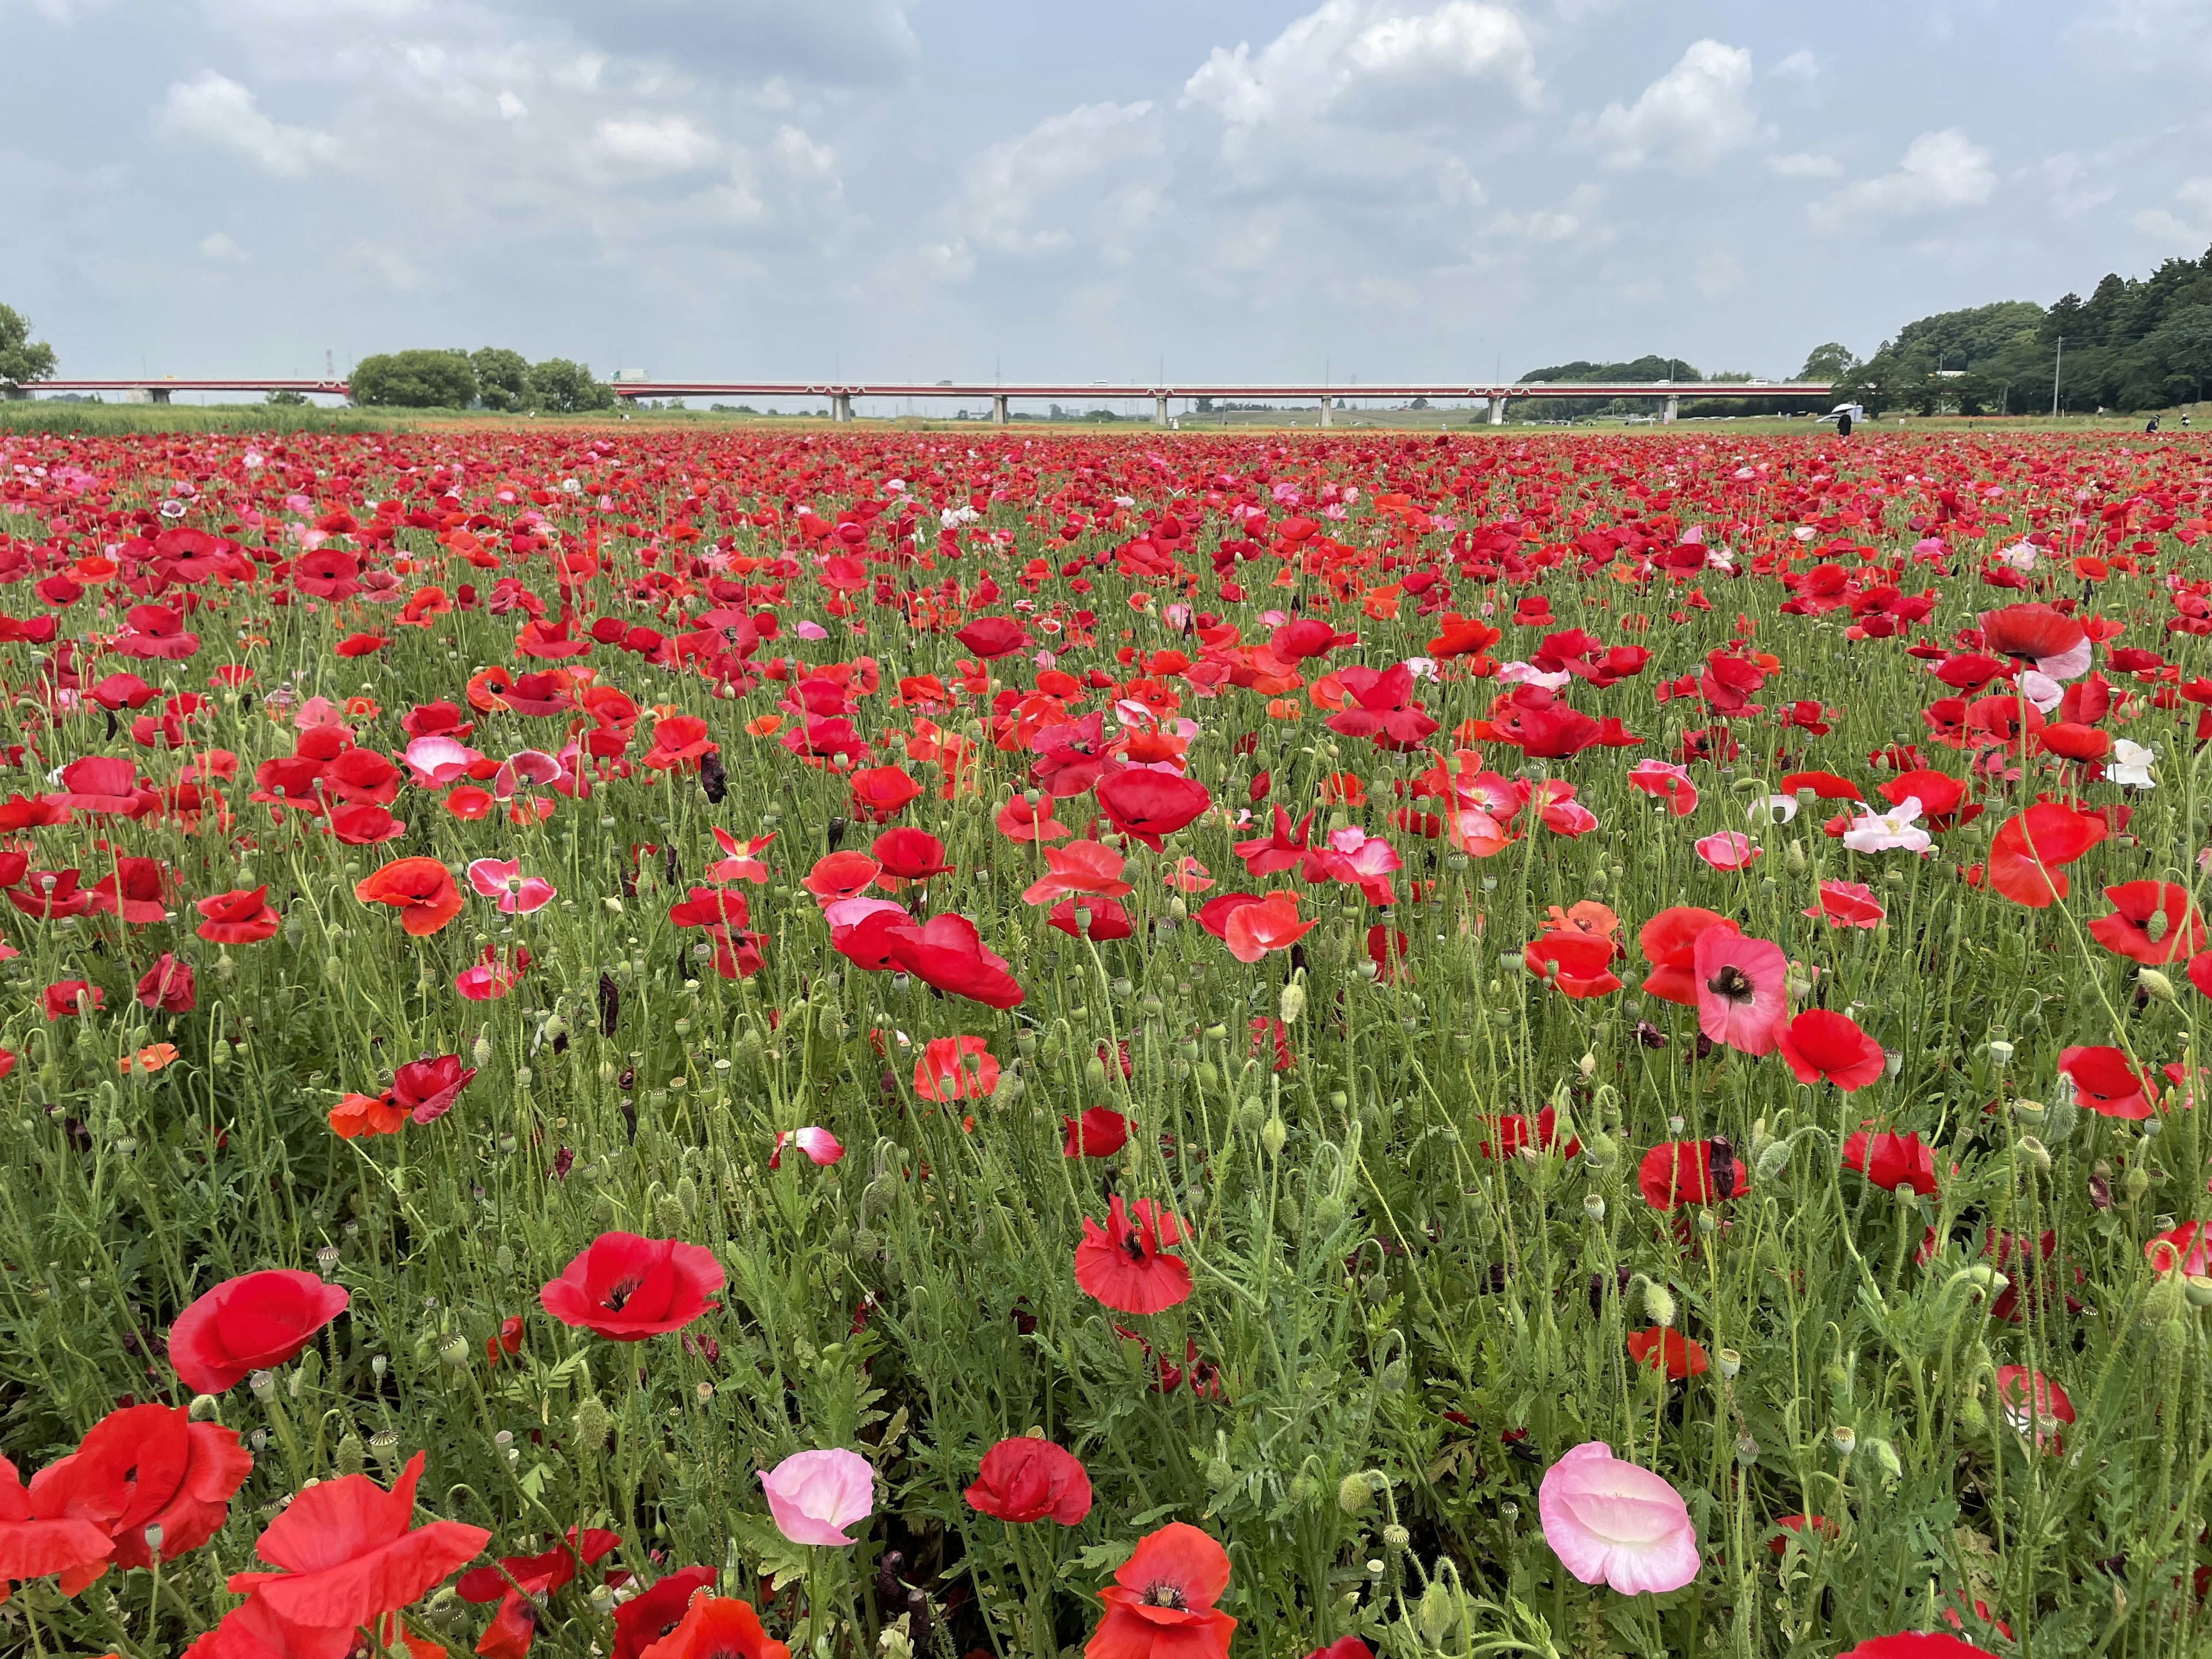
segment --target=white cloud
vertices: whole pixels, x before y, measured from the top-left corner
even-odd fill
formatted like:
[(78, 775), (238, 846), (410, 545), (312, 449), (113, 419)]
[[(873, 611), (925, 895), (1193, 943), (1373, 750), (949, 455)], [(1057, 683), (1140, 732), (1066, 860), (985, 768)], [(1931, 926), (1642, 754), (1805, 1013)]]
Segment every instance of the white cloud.
[(1560, 243), (1573, 238), (1599, 241), (1609, 240), (1610, 233), (1603, 227), (1590, 224), (1590, 216), (1603, 201), (1604, 187), (1587, 183), (1577, 188), (1559, 209), (1537, 210), (1524, 214), (1503, 213), (1494, 217), (1488, 228), (1492, 234), (1540, 244)]
[(1597, 147), (1606, 166), (1633, 169), (1658, 161), (1686, 172), (1705, 171), (1728, 153), (1758, 142), (1763, 131), (1747, 97), (1753, 74), (1750, 52), (1705, 38), (1691, 45), (1674, 67), (1644, 89), (1633, 106), (1610, 104), (1592, 121), (1577, 122), (1577, 135)]
[(1692, 266), (1692, 280), (1698, 292), (1708, 299), (1717, 298), (1741, 285), (1744, 277), (1742, 267), (1734, 255), (1725, 249), (1715, 249), (1700, 257)]
[(241, 155), (270, 175), (301, 178), (337, 157), (338, 144), (333, 135), (313, 129), (276, 123), (261, 111), (251, 89), (211, 70), (191, 82), (173, 83), (153, 115), (156, 130), (173, 141), (210, 144)]
[(594, 158), (641, 174), (658, 175), (689, 171), (711, 160), (718, 152), (716, 142), (684, 115), (629, 119), (601, 118), (594, 128), (589, 150)]
[(1823, 71), (1823, 65), (1812, 50), (1801, 48), (1781, 59), (1768, 72), (1770, 78), (1784, 79), (1796, 79), (1809, 82), (1817, 79)]
[(1352, 105), (1480, 81), (1501, 82), (1523, 103), (1533, 103), (1540, 91), (1531, 37), (1517, 15), (1501, 5), (1454, 0), (1417, 10), (1390, 0), (1325, 0), (1317, 9), (1295, 20), (1256, 54), (1246, 41), (1231, 50), (1217, 46), (1183, 86), (1182, 104), (1211, 110), (1233, 130), (1284, 121), (1310, 121)]
[(1078, 193), (1095, 205), (1099, 173), (1158, 149), (1160, 143), (1151, 102), (1124, 105), (1107, 102), (1085, 105), (1041, 122), (1019, 137), (989, 146), (969, 165), (962, 194), (952, 210), (957, 240), (1011, 252), (1041, 253), (1065, 250), (1075, 239), (1066, 223), (1036, 224), (1041, 210), (1065, 192)]
[(2180, 211), (2163, 205), (2140, 210), (2130, 216), (2129, 223), (2166, 251), (2195, 256), (2212, 240), (2212, 178), (2198, 177), (2184, 181), (2171, 193)]
[(2104, 64), (2129, 72), (2149, 75), (2199, 72), (2212, 56), (2212, 9), (2201, 0), (2109, 0), (2067, 31), (2063, 37), (2069, 45), (2082, 46)]
[(496, 106), (501, 116), (509, 121), (520, 120), (528, 115), (527, 106), (510, 90), (502, 89), (497, 96)]
[(1770, 172), (1782, 178), (1830, 178), (1840, 176), (1843, 171), (1842, 164), (1832, 156), (1816, 153), (1797, 153), (1770, 156), (1766, 164)]
[(1854, 183), (1808, 210), (1815, 228), (1832, 231), (1859, 220), (1910, 217), (1983, 205), (1994, 194), (1997, 182), (1990, 150), (1972, 142), (1961, 130), (1954, 128), (1920, 134), (1906, 149), (1895, 172)]
[(246, 262), (250, 255), (233, 239), (223, 232), (216, 231), (202, 239), (197, 245), (197, 250), (204, 258), (215, 263)]

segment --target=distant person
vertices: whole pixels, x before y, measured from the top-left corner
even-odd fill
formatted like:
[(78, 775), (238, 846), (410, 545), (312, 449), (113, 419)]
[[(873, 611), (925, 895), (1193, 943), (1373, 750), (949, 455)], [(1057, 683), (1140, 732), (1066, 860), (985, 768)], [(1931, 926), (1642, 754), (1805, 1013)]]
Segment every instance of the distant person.
[(1838, 437), (1849, 437), (1852, 428), (1852, 416), (1846, 411), (1838, 415), (1837, 422), (1837, 434)]
[(2185, 411), (2180, 417), (2182, 428), (2185, 430), (2191, 429), (2191, 416), (2188, 412)]
[(2160, 418), (2154, 415), (2148, 420), (2144, 430), (2146, 434), (2156, 434), (2160, 429)]

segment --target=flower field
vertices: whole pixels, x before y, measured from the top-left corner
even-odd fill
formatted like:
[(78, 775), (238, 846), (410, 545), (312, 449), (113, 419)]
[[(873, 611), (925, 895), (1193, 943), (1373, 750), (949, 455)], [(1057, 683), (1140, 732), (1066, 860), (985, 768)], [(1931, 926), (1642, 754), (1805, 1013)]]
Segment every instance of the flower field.
[(0, 436), (0, 662), (15, 718), (0, 782), (0, 1641), (40, 1656), (996, 1659), (1571, 1656), (2179, 1656), (2212, 1645), (2210, 1146), (2194, 1097), (2212, 985), (2200, 753), (2212, 730), (2212, 467), (2197, 445), (2114, 437), (1151, 438), (545, 425), (530, 430)]

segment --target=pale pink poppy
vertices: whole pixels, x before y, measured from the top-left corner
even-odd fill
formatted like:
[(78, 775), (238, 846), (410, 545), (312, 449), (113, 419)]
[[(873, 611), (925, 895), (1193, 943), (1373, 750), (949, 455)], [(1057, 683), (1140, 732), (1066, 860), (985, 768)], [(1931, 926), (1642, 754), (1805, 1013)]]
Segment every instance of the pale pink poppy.
[(1699, 839), (1694, 844), (1696, 852), (1711, 867), (1725, 872), (1742, 868), (1760, 856), (1763, 850), (1743, 832), (1729, 830), (1716, 833)]
[(556, 897), (556, 889), (543, 878), (521, 876), (518, 861), (480, 858), (467, 866), (466, 874), (472, 889), (481, 896), (496, 899), (498, 910), (506, 915), (531, 915), (544, 908)]
[(1685, 767), (1651, 758), (1639, 760), (1627, 773), (1627, 781), (1634, 787), (1664, 799), (1674, 817), (1687, 816), (1696, 809), (1700, 797)]
[(444, 734), (416, 738), (408, 744), (401, 757), (416, 787), (441, 788), (466, 775), (471, 768), (485, 758), (481, 753)]
[(847, 1529), (867, 1519), (873, 1511), (874, 1472), (867, 1459), (843, 1448), (803, 1451), (783, 1460), (774, 1470), (761, 1473), (773, 1521), (787, 1540), (805, 1546), (848, 1547), (856, 1542)]
[(836, 1164), (844, 1156), (845, 1149), (830, 1131), (814, 1126), (807, 1126), (793, 1131), (776, 1132), (769, 1166), (772, 1170), (780, 1168), (781, 1152), (787, 1145), (793, 1146), (817, 1167)]
[(725, 883), (742, 879), (758, 884), (768, 881), (768, 870), (757, 855), (775, 840), (775, 831), (752, 838), (742, 844), (731, 833), (714, 826), (711, 831), (726, 856), (707, 867), (706, 874), (708, 879)]
[(1697, 1577), (1701, 1561), (1695, 1532), (1683, 1498), (1664, 1477), (1615, 1457), (1603, 1442), (1589, 1442), (1568, 1450), (1545, 1473), (1539, 1491), (1539, 1513), (1545, 1540), (1567, 1570), (1585, 1584), (1606, 1583), (1621, 1594), (1666, 1593), (1680, 1589)]
[(509, 800), (526, 784), (552, 784), (562, 777), (562, 766), (556, 757), (534, 750), (524, 750), (509, 756), (499, 767), (493, 780), (493, 795), (501, 801)]
[(1783, 1023), (1787, 1018), (1786, 955), (1779, 945), (1714, 926), (1699, 933), (1692, 954), (1692, 970), (1701, 1032), (1708, 1039), (1755, 1056), (1771, 1053), (1779, 1042)]

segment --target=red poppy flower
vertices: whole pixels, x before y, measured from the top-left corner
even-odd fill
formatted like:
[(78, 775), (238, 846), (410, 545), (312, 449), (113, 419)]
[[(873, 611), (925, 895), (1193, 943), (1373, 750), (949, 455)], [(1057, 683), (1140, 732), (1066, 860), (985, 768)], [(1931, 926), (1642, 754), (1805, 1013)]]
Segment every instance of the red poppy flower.
[[(1518, 1114), (1507, 1114), (1498, 1118), (1495, 1143), (1486, 1138), (1478, 1148), (1484, 1158), (1510, 1158), (1531, 1145), (1549, 1152), (1557, 1142), (1556, 1110), (1548, 1105), (1538, 1111), (1533, 1134), (1527, 1116)], [(1560, 1151), (1563, 1157), (1572, 1158), (1582, 1150), (1578, 1139), (1571, 1135)]]
[(1052, 817), (1048, 797), (1041, 804), (1030, 802), (1024, 794), (1017, 793), (1004, 805), (993, 821), (998, 832), (1015, 841), (1044, 842), (1071, 834), (1070, 830)]
[(2144, 1245), (2144, 1255), (2155, 1271), (2164, 1273), (2178, 1273), (2189, 1275), (2203, 1275), (2212, 1272), (2212, 1226), (2194, 1220), (2156, 1235)]
[[(227, 1585), (284, 1623), (317, 1632), (343, 1632), (349, 1648), (352, 1630), (416, 1600), (480, 1552), (490, 1537), (483, 1528), (440, 1520), (410, 1529), (416, 1487), (424, 1467), (424, 1454), (416, 1452), (389, 1492), (363, 1474), (341, 1475), (304, 1488), (273, 1520), (256, 1544), (257, 1554), (281, 1570), (232, 1575)], [(309, 1651), (343, 1652), (343, 1647), (313, 1647)]]
[(680, 1620), (666, 1635), (640, 1650), (639, 1659), (790, 1659), (786, 1644), (769, 1639), (751, 1605), (740, 1600), (696, 1594), (686, 1607)]
[(408, 1109), (394, 1105), (387, 1094), (367, 1095), (349, 1092), (328, 1111), (327, 1121), (331, 1130), (342, 1139), (351, 1139), (400, 1133), (409, 1120)]
[(1099, 1592), (1106, 1608), (1085, 1649), (1085, 1659), (1227, 1659), (1230, 1640), (1237, 1622), (1213, 1605), (1230, 1583), (1230, 1560), (1218, 1540), (1188, 1523), (1174, 1522), (1143, 1538), (1115, 1576), (1115, 1583)]
[(1024, 647), (1030, 641), (1030, 635), (1018, 621), (1001, 617), (984, 617), (972, 621), (957, 631), (953, 637), (979, 659), (988, 661)]
[(86, 891), (94, 909), (114, 915), (131, 926), (145, 926), (165, 920), (173, 897), (173, 883), (161, 860), (150, 858), (118, 857), (114, 872)]
[[(2088, 665), (2088, 641), (2083, 623), (2046, 604), (2031, 603), (2011, 605), (1981, 614), (1979, 621), (1984, 647), (1992, 653), (2036, 665), (2055, 678), (2068, 678), (2086, 671)], [(2068, 666), (2077, 654), (2079, 665)]]
[[(1840, 1536), (1840, 1528), (1834, 1522), (1823, 1516), (1807, 1516), (1800, 1513), (1776, 1517), (1775, 1527), (1778, 1529), (1801, 1537), (1808, 1531), (1823, 1540), (1832, 1541)], [(1770, 1552), (1779, 1559), (1787, 1553), (1788, 1539), (1778, 1535), (1768, 1540)]]
[(273, 1368), (295, 1357), (349, 1304), (349, 1291), (310, 1273), (271, 1269), (254, 1272), (224, 1281), (200, 1296), (178, 1316), (168, 1334), (168, 1356), (182, 1382), (195, 1394), (221, 1394), (254, 1370)]
[(200, 938), (222, 945), (241, 945), (263, 941), (275, 935), (282, 922), (276, 912), (266, 903), (266, 885), (252, 890), (238, 890), (198, 900), (194, 906), (204, 919), (196, 930)]
[(878, 913), (865, 919), (841, 941), (833, 934), (833, 944), (851, 959), (868, 965), (880, 960), (884, 965), (910, 973), (937, 989), (1003, 1009), (1018, 1006), (1026, 995), (1002, 958), (983, 948), (975, 924), (957, 915), (939, 915), (918, 928), (902, 914)]
[[(167, 1562), (204, 1544), (227, 1521), (230, 1499), (252, 1468), (253, 1458), (240, 1445), (237, 1432), (216, 1424), (191, 1422), (188, 1410), (155, 1403), (122, 1407), (111, 1412), (86, 1435), (77, 1451), (41, 1469), (29, 1485), (33, 1512), (92, 1520), (112, 1541), (112, 1564), (125, 1568), (148, 1568), (155, 1559), (146, 1528), (160, 1528), (159, 1558)], [(64, 1594), (76, 1593), (65, 1572), (61, 1587)]]
[(615, 1632), (611, 1659), (640, 1659), (645, 1650), (673, 1631), (682, 1620), (690, 1603), (699, 1591), (710, 1588), (718, 1576), (716, 1568), (693, 1565), (665, 1575), (645, 1591), (617, 1607), (614, 1613)]
[(390, 1096), (394, 1105), (409, 1112), (414, 1123), (428, 1124), (446, 1115), (458, 1095), (476, 1075), (475, 1068), (464, 1066), (458, 1055), (450, 1054), (410, 1062), (396, 1068)]
[[(1071, 937), (1080, 937), (1100, 944), (1133, 937), (1133, 923), (1118, 900), (1088, 895), (1079, 901), (1073, 897), (1062, 899), (1048, 912), (1047, 925)], [(1087, 918), (1087, 924), (1079, 927), (1077, 915), (1079, 902)]]
[(718, 752), (719, 745), (708, 739), (707, 721), (695, 715), (673, 715), (656, 720), (649, 749), (640, 759), (641, 764), (654, 770), (694, 770), (704, 757)]
[(1002, 1071), (999, 1062), (988, 1051), (988, 1039), (979, 1036), (966, 1035), (931, 1040), (915, 1065), (914, 1080), (915, 1091), (921, 1097), (935, 1103), (988, 1097), (995, 1091)]
[(1842, 1167), (1860, 1173), (1874, 1187), (1892, 1192), (1906, 1186), (1921, 1197), (1935, 1194), (1937, 1186), (1933, 1149), (1921, 1142), (1917, 1133), (1870, 1133), (1862, 1130), (1845, 1140), (1841, 1158)]
[(191, 1012), (196, 1008), (196, 981), (191, 965), (179, 961), (173, 953), (164, 951), (134, 988), (136, 1000), (149, 1010), (175, 1014)]
[(362, 902), (383, 904), (400, 911), (403, 927), (410, 936), (422, 937), (434, 933), (461, 913), (465, 903), (450, 872), (437, 860), (425, 855), (401, 858), (372, 873), (356, 884), (356, 896)]
[(1191, 1295), (1192, 1274), (1181, 1257), (1164, 1253), (1182, 1237), (1176, 1218), (1150, 1200), (1139, 1200), (1126, 1208), (1121, 1195), (1110, 1196), (1109, 1221), (1104, 1227), (1085, 1216), (1084, 1237), (1074, 1254), (1074, 1273), (1079, 1288), (1107, 1307), (1121, 1312), (1150, 1314), (1180, 1304)]
[(540, 1303), (548, 1314), (563, 1324), (588, 1329), (615, 1340), (633, 1341), (677, 1330), (719, 1305), (708, 1299), (725, 1284), (724, 1270), (709, 1249), (676, 1241), (653, 1240), (624, 1231), (606, 1231), (572, 1261), (561, 1277), (543, 1286)]
[(1641, 986), (1644, 994), (1692, 1008), (1698, 1005), (1698, 985), (1692, 961), (1698, 939), (1706, 930), (1717, 927), (1735, 934), (1741, 930), (1734, 920), (1697, 907), (1674, 907), (1660, 911), (1643, 925), (1638, 933), (1638, 946), (1654, 969)]
[(2076, 860), (2106, 838), (2108, 825), (2101, 815), (2078, 812), (2060, 803), (2039, 803), (2001, 826), (1993, 840), (1986, 867), (1987, 884), (2005, 897), (2028, 908), (2044, 908), (2068, 894), (2068, 882), (2062, 867)]
[(59, 1575), (72, 1595), (97, 1578), (105, 1570), (115, 1547), (107, 1530), (91, 1517), (54, 1512), (46, 1505), (36, 1504), (11, 1462), (0, 1456), (0, 1589), (9, 1589), (15, 1582)]
[(1610, 937), (1575, 929), (1549, 931), (1524, 946), (1523, 963), (1528, 972), (1574, 1000), (1608, 994), (1621, 988), (1622, 981), (1610, 971), (1609, 964), (1621, 950)]
[(1628, 1353), (1636, 1364), (1650, 1369), (1663, 1368), (1668, 1379), (1680, 1381), (1705, 1373), (1709, 1368), (1708, 1356), (1701, 1345), (1669, 1328), (1654, 1327), (1629, 1334), (1625, 1341)]
[[(477, 1603), (498, 1602), (498, 1609), (473, 1650), (485, 1659), (523, 1659), (532, 1645), (542, 1602), (574, 1580), (580, 1566), (592, 1566), (619, 1546), (619, 1534), (602, 1528), (572, 1529), (564, 1543), (536, 1556), (502, 1556), (496, 1566), (479, 1568), (462, 1575), (453, 1588), (462, 1600)], [(626, 1575), (609, 1575), (617, 1583)]]
[(921, 786), (896, 765), (864, 769), (852, 774), (849, 782), (849, 794), (854, 817), (878, 823), (888, 823), (921, 793)]
[(2072, 1083), (2080, 1106), (2100, 1115), (2125, 1120), (2144, 1120), (2151, 1115), (2155, 1092), (2148, 1077), (2130, 1065), (2124, 1050), (2108, 1045), (2063, 1048), (2058, 1060), (2058, 1070)]
[(857, 896), (872, 884), (880, 872), (880, 866), (866, 854), (853, 850), (833, 851), (818, 860), (799, 884), (820, 902), (825, 905)]
[(2104, 895), (2115, 908), (2087, 923), (2087, 933), (2106, 948), (2136, 963), (2154, 966), (2169, 963), (2203, 951), (2207, 933), (2185, 886), (2146, 879), (2106, 888)]
[(1960, 780), (1934, 770), (1917, 769), (1894, 776), (1879, 786), (1879, 792), (1893, 807), (1901, 806), (1907, 799), (1917, 799), (1922, 803), (1922, 821), (1929, 830), (1941, 832), (1970, 822), (1982, 815), (1984, 809), (1980, 804), (1966, 801), (1966, 786)]
[(1020, 1524), (1048, 1518), (1063, 1526), (1079, 1525), (1092, 1507), (1092, 1488), (1084, 1464), (1071, 1453), (1044, 1438), (1024, 1436), (1000, 1440), (984, 1455), (976, 1480), (963, 1494), (972, 1508), (1004, 1522)]
[(2038, 1449), (2060, 1449), (2057, 1425), (2075, 1423), (2075, 1413), (2063, 1389), (2041, 1373), (2020, 1365), (1999, 1367), (1995, 1375), (1996, 1395), (2007, 1421), (2024, 1437), (2031, 1438)]
[(1825, 921), (1831, 927), (1875, 928), (1884, 920), (1887, 913), (1865, 884), (1828, 878), (1820, 883), (1817, 904), (1800, 913), (1810, 918)]
[(1701, 1033), (1708, 1039), (1756, 1057), (1772, 1052), (1779, 1043), (1788, 1020), (1786, 957), (1779, 945), (1715, 927), (1699, 933), (1691, 956)]
[(1803, 1011), (1781, 1027), (1778, 1045), (1783, 1058), (1799, 1082), (1813, 1085), (1823, 1081), (1833, 1083), (1844, 1092), (1852, 1092), (1881, 1079), (1887, 1061), (1881, 1047), (1846, 1015), (1818, 1008)]
[(1195, 780), (1147, 769), (1129, 768), (1100, 779), (1096, 792), (1099, 804), (1116, 829), (1139, 840), (1156, 851), (1162, 850), (1163, 838), (1192, 823), (1212, 804), (1209, 791)]
[(1105, 1107), (1091, 1107), (1078, 1118), (1064, 1117), (1063, 1157), (1101, 1158), (1110, 1158), (1122, 1148), (1128, 1139), (1128, 1125), (1122, 1114)]
[(1638, 1188), (1646, 1202), (1657, 1210), (1668, 1212), (1683, 1205), (1725, 1201), (1741, 1195), (1749, 1187), (1748, 1171), (1724, 1139), (1660, 1143), (1649, 1150), (1639, 1163)]
[(886, 874), (902, 880), (921, 881), (949, 872), (951, 867), (944, 863), (945, 847), (935, 836), (909, 826), (888, 830), (877, 836), (871, 850)]

